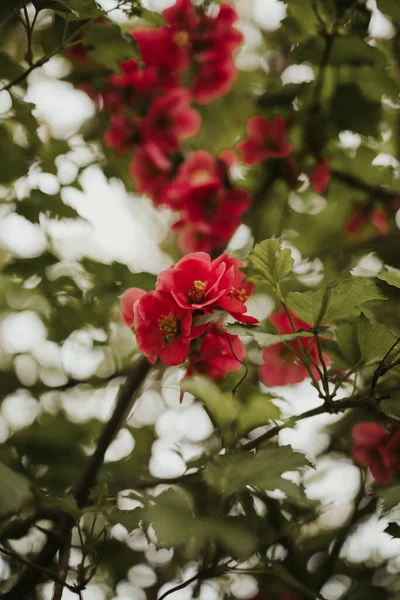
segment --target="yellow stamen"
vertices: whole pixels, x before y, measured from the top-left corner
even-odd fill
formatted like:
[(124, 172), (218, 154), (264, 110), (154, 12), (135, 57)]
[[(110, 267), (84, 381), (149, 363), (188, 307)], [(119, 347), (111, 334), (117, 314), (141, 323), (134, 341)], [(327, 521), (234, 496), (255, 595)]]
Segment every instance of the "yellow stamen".
[(166, 338), (171, 339), (175, 337), (177, 333), (178, 325), (176, 316), (171, 313), (167, 315), (162, 315), (158, 321), (158, 325), (161, 332), (162, 331), (166, 337)]
[(199, 280), (195, 280), (192, 285), (189, 289), (187, 293), (190, 301), (194, 303), (202, 302), (206, 295), (206, 282), (201, 281)]

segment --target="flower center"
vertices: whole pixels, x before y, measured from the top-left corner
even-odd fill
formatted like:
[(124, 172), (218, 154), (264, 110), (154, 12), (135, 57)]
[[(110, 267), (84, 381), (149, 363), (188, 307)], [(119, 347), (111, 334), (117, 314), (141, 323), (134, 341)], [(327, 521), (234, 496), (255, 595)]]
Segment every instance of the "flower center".
[(188, 44), (189, 40), (189, 36), (187, 32), (185, 31), (179, 31), (174, 34), (173, 38), (175, 42), (178, 46), (185, 46)]
[(202, 183), (208, 181), (209, 177), (209, 174), (207, 170), (203, 169), (198, 169), (192, 173), (191, 179), (194, 184), (197, 184)]
[(245, 303), (248, 299), (249, 298), (249, 294), (247, 293), (245, 288), (237, 288), (233, 286), (232, 286), (229, 293), (229, 297), (234, 298), (240, 301), (241, 303)]
[(282, 346), (279, 351), (279, 357), (282, 362), (286, 363), (290, 363), (290, 364), (299, 362), (298, 361), (296, 355), (286, 346), (283, 343)]
[(171, 340), (177, 335), (178, 325), (176, 316), (171, 313), (167, 315), (162, 315), (158, 321), (159, 330), (163, 332), (167, 340)]
[(206, 293), (206, 282), (201, 281), (199, 280), (195, 280), (192, 285), (188, 290), (187, 294), (191, 303), (196, 303), (201, 302), (205, 299)]

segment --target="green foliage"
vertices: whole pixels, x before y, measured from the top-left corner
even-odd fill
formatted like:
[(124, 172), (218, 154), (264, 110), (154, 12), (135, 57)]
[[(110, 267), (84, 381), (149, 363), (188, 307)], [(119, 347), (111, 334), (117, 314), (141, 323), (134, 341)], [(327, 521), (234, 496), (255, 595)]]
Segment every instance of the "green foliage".
[(329, 323), (353, 317), (357, 317), (362, 312), (364, 303), (374, 300), (384, 300), (385, 296), (381, 292), (374, 282), (367, 278), (357, 277), (353, 277), (350, 279), (346, 279), (331, 287), (323, 290), (289, 293), (286, 300), (288, 307), (299, 317), (307, 323), (313, 325), (321, 323)]
[(30, 504), (32, 504), (34, 499), (31, 487), (31, 482), (21, 474), (14, 471), (4, 464), (0, 462), (0, 475), (1, 479), (0, 494), (0, 517), (3, 518), (20, 512), (25, 507)]
[(236, 557), (245, 557), (251, 554), (255, 549), (257, 540), (253, 534), (243, 527), (239, 520), (227, 518), (223, 520), (195, 515), (194, 510), (189, 497), (180, 490), (171, 489), (159, 496), (154, 504), (150, 501), (144, 512), (145, 521), (152, 524), (159, 542), (167, 547), (190, 543), (203, 545), (210, 541), (215, 540)]
[(245, 271), (248, 279), (256, 281), (264, 281), (273, 287), (278, 288), (281, 281), (291, 273), (292, 267), (294, 262), (289, 249), (282, 249), (281, 239), (268, 239), (256, 245), (249, 255), (249, 261)]
[(264, 490), (271, 490), (280, 489), (288, 482), (282, 479), (282, 474), (288, 471), (292, 471), (310, 465), (304, 454), (293, 451), (290, 446), (278, 446), (270, 445), (263, 448), (253, 455), (238, 451), (229, 453), (218, 457), (208, 464), (204, 472), (204, 478), (207, 483), (226, 497), (249, 486)]
[(262, 349), (279, 343), (292, 341), (296, 339), (311, 337), (313, 337), (314, 333), (309, 331), (304, 330), (289, 334), (273, 334), (267, 332), (258, 326), (249, 326), (241, 324), (226, 325), (226, 328), (232, 334), (244, 336), (251, 336)]
[(388, 271), (384, 271), (377, 275), (377, 278), (383, 281), (384, 281), (391, 286), (395, 287), (400, 288), (400, 270), (390, 267), (386, 266), (387, 270)]
[(396, 340), (396, 336), (384, 325), (370, 323), (366, 317), (362, 316), (357, 324), (357, 330), (359, 346), (361, 350), (362, 356), (365, 360), (380, 360), (390, 349)]
[(377, 0), (377, 6), (379, 10), (388, 16), (396, 22), (400, 22), (400, 7), (398, 3), (391, 0)]
[(115, 25), (96, 23), (90, 23), (85, 27), (83, 35), (83, 41), (88, 50), (90, 56), (97, 62), (114, 71), (119, 72), (119, 63), (130, 58), (140, 58), (134, 41), (131, 36), (124, 36), (119, 27)]
[(382, 499), (382, 505), (381, 510), (383, 516), (388, 513), (395, 508), (400, 504), (400, 485), (392, 485), (390, 486), (377, 488), (376, 493), (378, 497)]

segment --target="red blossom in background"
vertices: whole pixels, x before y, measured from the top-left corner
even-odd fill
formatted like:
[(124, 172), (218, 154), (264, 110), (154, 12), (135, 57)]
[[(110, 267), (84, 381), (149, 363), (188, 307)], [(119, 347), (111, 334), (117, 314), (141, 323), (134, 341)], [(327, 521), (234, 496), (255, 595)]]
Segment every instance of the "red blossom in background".
[(238, 144), (238, 148), (242, 155), (243, 161), (246, 165), (255, 165), (265, 161), (270, 158), (277, 159), (286, 158), (291, 152), (294, 145), (286, 140), (286, 124), (283, 118), (277, 117), (269, 121), (264, 117), (260, 116), (256, 116), (249, 119), (246, 126), (248, 137)]
[(369, 221), (381, 235), (386, 235), (389, 230), (388, 215), (382, 207), (378, 206), (369, 209), (360, 204), (356, 204), (353, 213), (348, 217), (344, 227), (344, 230), (346, 237), (353, 237), (364, 230), (367, 226)]
[(195, 373), (200, 373), (208, 376), (217, 381), (225, 379), (228, 373), (236, 371), (242, 367), (242, 362), (245, 356), (245, 346), (238, 336), (230, 334), (216, 324), (212, 324), (207, 331), (202, 339), (201, 344), (193, 353), (191, 357), (187, 373), (188, 377)]
[[(309, 373), (298, 357), (299, 351), (299, 343), (307, 351), (315, 362), (320, 366), (316, 343), (313, 338), (305, 337), (288, 342), (288, 345), (282, 342), (268, 347), (263, 350), (263, 357), (264, 363), (259, 369), (259, 374), (260, 378), (266, 385), (275, 386), (299, 383), (309, 377)], [(278, 312), (271, 315), (270, 320), (279, 334), (284, 334), (293, 333), (293, 329), (287, 314), (282, 307)], [(290, 313), (292, 322), (296, 331), (302, 329), (308, 330), (311, 326), (298, 318), (292, 313)], [(314, 376), (318, 381), (319, 377), (317, 369), (313, 364), (309, 364)]]
[(309, 176), (310, 183), (314, 191), (322, 196), (324, 194), (331, 178), (331, 174), (328, 168), (328, 159), (329, 158), (325, 157), (310, 171)]
[(376, 482), (380, 484), (388, 484), (395, 473), (400, 471), (400, 462), (399, 458), (400, 448), (400, 430), (391, 433), (378, 423), (370, 422), (355, 424), (352, 433), (353, 440), (352, 455), (355, 461), (363, 465), (368, 467)]

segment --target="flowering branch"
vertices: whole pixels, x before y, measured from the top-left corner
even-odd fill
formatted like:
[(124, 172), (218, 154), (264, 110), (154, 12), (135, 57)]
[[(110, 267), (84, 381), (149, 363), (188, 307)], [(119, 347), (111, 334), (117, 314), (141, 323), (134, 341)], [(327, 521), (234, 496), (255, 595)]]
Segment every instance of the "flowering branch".
[(400, 198), (400, 191), (392, 190), (386, 188), (380, 185), (376, 185), (367, 183), (355, 176), (351, 174), (346, 173), (333, 169), (331, 171), (331, 175), (338, 180), (350, 186), (364, 191), (372, 195), (387, 199)]

